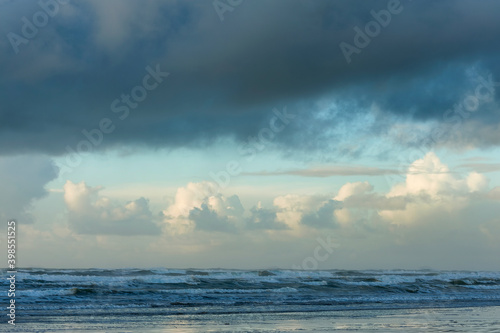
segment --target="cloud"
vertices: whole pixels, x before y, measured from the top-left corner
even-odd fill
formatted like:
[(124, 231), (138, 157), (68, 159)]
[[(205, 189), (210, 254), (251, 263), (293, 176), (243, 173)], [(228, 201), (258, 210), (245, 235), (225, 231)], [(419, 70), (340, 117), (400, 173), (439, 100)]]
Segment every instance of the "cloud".
[(83, 181), (79, 183), (74, 183), (68, 180), (64, 186), (64, 199), (68, 212), (68, 221), (71, 228), (77, 233), (95, 235), (103, 234), (114, 235), (126, 235), (130, 236), (141, 235), (158, 235), (160, 231), (149, 208), (149, 203), (147, 199), (141, 198), (129, 202), (124, 205), (120, 205), (116, 204), (106, 197), (98, 195), (102, 187), (91, 187), (87, 185)]
[(308, 225), (312, 228), (323, 227), (334, 227), (335, 223), (332, 211), (336, 208), (337, 203), (325, 197), (318, 197), (287, 195), (274, 198), (273, 207), (264, 208), (260, 202), (255, 206), (247, 210), (243, 207), (237, 195), (227, 196), (217, 191), (217, 185), (210, 182), (201, 182), (199, 183), (190, 183), (185, 187), (179, 188), (172, 203), (163, 212), (166, 232), (170, 234), (185, 234), (197, 231), (243, 233), (247, 231), (287, 231), (297, 232)]
[(414, 161), (409, 167), (405, 182), (393, 187), (388, 194), (389, 197), (393, 196), (411, 194), (418, 194), (425, 193), (435, 198), (441, 195), (452, 195), (456, 193), (461, 194), (476, 191), (485, 187), (486, 181), (484, 176), (474, 172), (470, 174), (467, 179), (457, 179), (451, 172), (447, 165), (442, 163), (435, 153), (430, 152), (426, 154), (424, 158)]
[(342, 226), (348, 226), (356, 221), (375, 220), (378, 224), (378, 211), (388, 210), (388, 211), (405, 209), (407, 203), (413, 201), (413, 197), (398, 196), (388, 197), (384, 194), (373, 192), (374, 188), (368, 181), (362, 182), (346, 183), (340, 188), (334, 199), (341, 203), (341, 209), (335, 211), (334, 215)]
[(498, 186), (492, 189), (488, 192), (487, 197), (493, 200), (500, 201), (500, 186)]
[(376, 176), (390, 174), (398, 174), (398, 170), (375, 168), (377, 167), (353, 166), (330, 166), (328, 167), (312, 168), (284, 171), (266, 172), (268, 171), (242, 173), (242, 175), (259, 176), (291, 175), (305, 177), (319, 177), (344, 176)]
[(168, 208), (163, 211), (164, 220), (167, 232), (173, 234), (180, 234), (192, 232), (196, 230), (208, 231), (235, 232), (237, 228), (242, 226), (242, 216), (244, 209), (237, 195), (226, 197), (217, 191), (218, 188), (216, 184), (209, 182), (201, 182), (199, 183), (188, 183), (186, 187), (178, 188), (173, 202)]
[(289, 194), (276, 197), (273, 201), (273, 207), (276, 211), (277, 221), (285, 224), (291, 232), (288, 234), (299, 236), (300, 234), (309, 233), (310, 229), (323, 228), (332, 228), (336, 227), (336, 220), (334, 214), (335, 209), (340, 209), (339, 203), (324, 195), (311, 196), (309, 195), (294, 195)]
[(373, 190), (373, 186), (367, 182), (363, 182), (347, 183), (340, 188), (337, 195), (334, 199), (340, 201), (342, 201), (349, 197), (353, 195), (360, 194), (362, 194), (368, 191), (372, 191)]
[[(235, 241), (252, 245), (254, 235), (264, 247), (270, 243), (290, 250), (294, 247), (283, 240), (299, 242), (312, 239), (328, 231), (337, 238), (345, 240), (330, 264), (345, 267), (369, 266), (376, 262), (378, 266), (414, 268), (423, 267), (477, 267), (486, 267), (498, 249), (498, 221), (500, 193), (497, 187), (488, 189), (488, 178), (474, 170), (465, 175), (455, 172), (434, 153), (430, 152), (409, 164), (402, 182), (381, 193), (369, 182), (347, 182), (333, 194), (302, 195), (286, 194), (275, 197), (271, 206), (263, 208), (261, 203), (249, 210), (240, 211), (240, 217), (247, 216), (243, 224), (230, 223), (229, 215), (208, 204), (210, 196), (218, 199), (212, 201), (225, 203), (219, 207), (230, 207), (222, 194), (201, 195), (201, 200), (195, 201), (193, 192), (206, 193), (217, 186), (209, 183), (190, 184), (177, 192), (191, 200), (176, 198), (176, 202), (190, 202), (186, 207), (193, 207), (196, 201), (197, 208), (189, 209), (193, 225), (204, 222), (207, 226), (205, 231), (227, 231), (214, 233), (211, 239), (218, 249), (227, 249), (230, 245), (237, 248)], [(468, 264), (456, 257), (457, 253), (468, 260)], [(179, 211), (179, 205), (172, 205), (172, 211)], [(233, 233), (228, 232), (228, 225), (234, 226)], [(235, 235), (231, 240), (223, 235)]]
[(450, 219), (461, 211), (477, 205), (479, 201), (486, 199), (489, 203), (497, 197), (496, 189), (488, 191), (488, 180), (483, 174), (473, 171), (464, 177), (460, 177), (441, 161), (435, 153), (430, 152), (423, 157), (412, 162), (408, 168), (402, 182), (395, 184), (387, 193), (375, 192), (373, 185), (366, 181), (362, 182), (345, 183), (332, 198), (316, 196), (286, 196), (278, 197), (274, 200), (274, 204), (278, 209), (278, 216), (283, 220), (288, 222), (292, 228), (297, 229), (304, 225), (317, 228), (324, 227), (328, 225), (342, 228), (346, 230), (364, 230), (369, 233), (383, 230), (387, 228), (387, 223), (399, 225), (413, 225), (426, 224), (428, 220), (435, 219), (437, 215), (444, 219)]
[(0, 218), (3, 220), (12, 219), (16, 219), (21, 223), (31, 223), (34, 219), (29, 212), (32, 203), (48, 194), (45, 185), (49, 182), (57, 177), (58, 171), (50, 158), (42, 156), (18, 156), (14, 157), (0, 157)]
[(257, 206), (251, 208), (250, 212), (251, 216), (246, 219), (246, 228), (252, 230), (285, 230), (290, 228), (284, 223), (277, 221), (277, 213), (275, 209), (263, 208), (259, 202)]
[(483, 173), (494, 172), (500, 171), (500, 163), (464, 163), (459, 166), (459, 167), (471, 170), (475, 170), (475, 171)]
[[(189, 183), (185, 186), (178, 188), (175, 195), (160, 214), (164, 233), (169, 236), (188, 235), (199, 232), (237, 234), (241, 235), (250, 232), (270, 232), (287, 234), (293, 237), (310, 233), (315, 230), (328, 229), (345, 229), (356, 233), (385, 230), (392, 224), (403, 224), (408, 225), (424, 223), (432, 216), (450, 216), (483, 199), (488, 201), (495, 200), (498, 190), (488, 190), (488, 179), (483, 175), (473, 171), (465, 177), (460, 177), (441, 161), (435, 153), (430, 152), (422, 158), (416, 160), (409, 166), (403, 182), (396, 184), (386, 193), (377, 192), (370, 182), (347, 182), (334, 194), (303, 195), (287, 194), (274, 197), (270, 206), (265, 207), (259, 202), (256, 206), (245, 208), (237, 195), (229, 195), (219, 192), (220, 188), (215, 183), (209, 182)], [(146, 199), (141, 198), (122, 206), (113, 204), (109, 198), (99, 196), (100, 187), (90, 187), (83, 183), (75, 184), (68, 181), (64, 188), (64, 196), (72, 227), (80, 233), (101, 234), (126, 234), (137, 232), (146, 234), (158, 232)]]
[[(321, 0), (312, 5), (298, 0), (260, 1), (246, 4), (227, 14), (233, 18), (221, 23), (211, 2), (152, 1), (145, 4), (139, 1), (92, 1), (61, 6), (61, 11), (26, 45), (21, 45), (19, 54), (14, 53), (9, 42), (4, 39), (0, 45), (4, 57), (0, 69), (0, 87), (4, 93), (0, 98), (0, 139), (0, 155), (21, 152), (43, 152), (51, 154), (68, 154), (67, 146), (75, 149), (79, 142), (86, 139), (82, 131), (96, 129), (103, 118), (110, 118), (117, 129), (92, 150), (102, 150), (131, 145), (158, 147), (202, 147), (222, 137), (228, 137), (240, 142), (257, 133), (269, 120), (272, 108), (286, 105), (298, 118), (275, 139), (276, 143), (285, 153), (323, 151), (354, 155), (362, 153), (375, 137), (382, 137), (395, 121), (418, 123), (434, 122), (439, 125), (459, 116), (465, 138), (473, 139), (471, 145), (484, 147), (500, 145), (497, 128), (500, 118), (497, 93), (492, 90), (490, 103), (482, 102), (468, 118), (452, 113), (443, 119), (446, 112), (475, 94), (481, 79), (497, 82), (500, 76), (500, 68), (496, 62), (500, 49), (491, 31), (500, 30), (500, 5), (493, 1), (476, 2), (447, 0), (436, 4), (431, 1), (401, 2), (403, 9), (348, 65), (339, 47), (340, 42), (354, 43), (354, 26), (362, 28), (373, 19), (370, 12), (387, 8), (387, 1), (356, 1), (347, 3)], [(111, 109), (111, 103), (142, 83), (146, 66), (156, 65), (172, 74), (137, 107), (129, 107), (130, 119), (121, 120)], [(1, 31), (21, 33), (21, 16), (31, 17), (39, 9), (37, 4), (4, 2), (0, 13)]]
[[(130, 43), (130, 36), (143, 36), (155, 34), (159, 34), (161, 30), (160, 26), (169, 27), (167, 18), (162, 15), (162, 5), (161, 1), (148, 1), (148, 3), (143, 3), (136, 1), (125, 5), (118, 2), (105, 2), (93, 0), (87, 2), (88, 8), (96, 17), (96, 27), (92, 35), (94, 43), (101, 49), (115, 57), (120, 57), (119, 51), (129, 50), (133, 43)], [(172, 3), (170, 7), (172, 9), (177, 7)]]
[[(53, 229), (53, 233), (35, 229), (36, 224), (26, 230), (26, 241), (35, 239), (33, 248), (40, 247), (45, 254), (58, 248), (53, 243), (66, 246), (72, 242), (91, 244), (91, 248), (73, 247), (70, 252), (89, 265), (88, 256), (104, 250), (109, 256), (119, 258), (125, 253), (131, 258), (137, 259), (133, 253), (140, 251), (152, 254), (146, 265), (156, 266), (166, 261), (180, 266), (227, 267), (256, 267), (260, 265), (291, 267), (309, 256), (317, 245), (316, 239), (327, 234), (339, 240), (341, 245), (321, 268), (402, 268), (413, 269), (425, 266), (444, 269), (491, 269), (498, 252), (500, 235), (498, 225), (500, 191), (498, 187), (489, 188), (486, 177), (474, 171), (464, 174), (456, 172), (432, 152), (411, 162), (403, 181), (387, 191), (380, 191), (371, 182), (350, 182), (320, 194), (310, 195), (284, 194), (276, 197), (266, 206), (260, 203), (248, 209), (242, 205), (237, 195), (217, 192), (217, 185), (209, 182), (189, 183), (179, 188), (158, 219), (162, 226), (154, 227), (155, 217), (144, 198), (121, 204), (101, 195), (101, 188), (79, 183), (66, 182), (64, 191), (69, 223)], [(159, 237), (127, 237), (152, 228)], [(249, 261), (241, 262), (241, 256), (247, 256)], [(124, 263), (122, 258), (116, 265)]]
[(467, 207), (472, 203), (476, 194), (486, 190), (488, 182), (485, 176), (476, 172), (472, 172), (465, 178), (456, 177), (450, 170), (447, 165), (443, 164), (440, 160), (433, 152), (425, 154), (424, 158), (414, 161), (410, 166), (404, 182), (396, 185), (386, 194), (386, 198), (404, 198), (407, 202), (403, 209), (397, 210), (381, 210), (379, 213), (383, 218), (396, 224), (405, 223), (424, 223), (430, 216), (438, 214), (448, 214), (453, 215)]
[(317, 228), (331, 228), (336, 226), (336, 221), (334, 213), (335, 210), (340, 207), (339, 203), (333, 200), (329, 200), (323, 204), (318, 210), (312, 213), (308, 213), (303, 215), (301, 221), (302, 224), (310, 226)]
[(216, 211), (209, 208), (206, 204), (202, 204), (201, 208), (194, 207), (190, 212), (188, 218), (195, 223), (197, 230), (212, 231), (235, 232), (236, 228), (229, 220), (228, 216), (219, 216)]

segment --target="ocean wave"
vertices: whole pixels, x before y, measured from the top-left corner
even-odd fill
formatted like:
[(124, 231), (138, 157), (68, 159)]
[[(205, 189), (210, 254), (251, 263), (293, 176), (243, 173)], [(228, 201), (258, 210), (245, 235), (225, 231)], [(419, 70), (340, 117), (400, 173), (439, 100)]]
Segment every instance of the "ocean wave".
[(289, 293), (298, 292), (298, 290), (294, 288), (288, 287), (282, 287), (284, 288), (270, 289), (198, 289), (200, 288), (192, 289), (179, 289), (159, 290), (163, 293), (174, 294), (244, 294), (267, 293)]
[[(184, 306), (194, 311), (212, 311), (215, 306), (225, 310), (231, 305), (250, 311), (257, 307), (267, 307), (281, 311), (288, 311), (293, 307), (329, 308), (342, 307), (422, 306), (428, 304), (466, 305), (485, 304), (500, 305), (500, 272), (428, 271), (354, 271), (332, 270), (312, 271), (271, 269), (263, 270), (184, 269), (168, 269), (164, 268), (104, 270), (93, 269), (83, 270), (38, 269), (19, 269), (16, 278), (16, 294), (19, 298), (19, 306), (36, 313), (52, 306), (60, 310), (91, 309), (133, 309), (137, 307), (166, 311), (172, 308), (180, 312)], [(5, 278), (0, 284), (5, 287), (8, 282)]]

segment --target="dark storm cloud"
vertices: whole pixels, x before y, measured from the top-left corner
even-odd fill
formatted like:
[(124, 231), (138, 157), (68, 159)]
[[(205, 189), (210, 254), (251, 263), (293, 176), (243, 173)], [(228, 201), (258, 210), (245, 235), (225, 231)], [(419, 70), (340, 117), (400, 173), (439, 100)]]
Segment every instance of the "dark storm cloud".
[[(155, 1), (87, 1), (57, 5), (59, 10), (47, 19), (26, 42), (18, 45), (17, 54), (8, 33), (23, 35), (24, 16), (31, 22), (42, 9), (38, 3), (0, 1), (0, 32), (4, 37), (0, 42), (0, 154), (36, 151), (62, 155), (86, 138), (83, 129), (94, 135), (93, 149), (104, 149), (123, 144), (134, 144), (158, 147), (197, 146), (209, 144), (223, 135), (243, 141), (267, 125), (273, 108), (285, 106), (298, 117), (274, 141), (287, 149), (317, 149), (367, 114), (375, 103), (379, 109), (375, 122), (364, 129), (363, 135), (376, 135), (385, 131), (392, 116), (422, 121), (430, 120), (443, 121), (443, 114), (478, 87), (478, 76), (500, 82), (500, 68), (496, 61), (499, 55), (500, 3), (496, 1), (403, 1), (399, 4), (386, 1), (247, 1), (225, 13), (222, 23), (211, 2)], [(349, 64), (339, 45), (343, 42), (356, 47), (354, 27), (362, 29), (374, 18), (370, 11), (388, 10), (390, 6), (398, 9), (386, 26), (363, 47), (351, 55)], [(130, 95), (136, 86), (145, 88), (144, 77), (149, 74), (147, 67), (170, 73), (161, 82), (145, 79), (148, 84), (158, 83), (134, 108), (122, 99), (122, 94)], [(482, 105), (473, 117), (478, 127), (499, 123), (498, 93), (488, 106)], [(499, 145), (498, 136), (489, 136), (482, 140), (480, 134), (475, 137), (476, 145)], [(325, 96), (337, 104), (335, 111), (320, 106), (315, 102)], [(102, 118), (108, 118), (107, 133), (99, 128)], [(101, 137), (93, 129), (100, 129)]]

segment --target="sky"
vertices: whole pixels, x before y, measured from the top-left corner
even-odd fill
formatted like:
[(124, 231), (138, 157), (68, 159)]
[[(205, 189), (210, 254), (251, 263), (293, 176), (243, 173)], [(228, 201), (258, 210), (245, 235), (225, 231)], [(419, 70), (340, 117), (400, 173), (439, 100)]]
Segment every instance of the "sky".
[[(166, 1), (70, 0), (0, 1), (0, 220), (17, 220), (17, 262), (20, 267), (76, 268), (165, 267), (177, 268), (398, 269), (500, 270), (500, 43), (500, 2), (491, 0), (396, 1), (264, 0)], [(6, 242), (7, 223), (0, 231), (1, 243)]]

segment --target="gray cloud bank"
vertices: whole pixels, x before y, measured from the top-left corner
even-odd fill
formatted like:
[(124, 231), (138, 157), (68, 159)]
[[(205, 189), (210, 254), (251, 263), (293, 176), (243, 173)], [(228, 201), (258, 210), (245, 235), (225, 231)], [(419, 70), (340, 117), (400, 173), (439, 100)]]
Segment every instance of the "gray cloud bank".
[(0, 182), (1, 186), (0, 195), (0, 216), (1, 220), (16, 219), (25, 223), (33, 223), (34, 219), (29, 212), (33, 202), (46, 196), (48, 192), (45, 188), (46, 184), (57, 177), (58, 171), (49, 158), (42, 156), (18, 156), (14, 157), (0, 157)]
[[(500, 82), (499, 54), (500, 3), (495, 1), (403, 1), (399, 3), (387, 1), (247, 1), (225, 13), (223, 22), (210, 2), (158, 1), (86, 1), (63, 4), (48, 0), (43, 4), (52, 3), (52, 15), (26, 39), (22, 32), (29, 32), (25, 18), (32, 24), (42, 5), (35, 2), (0, 2), (0, 119), (0, 154), (39, 152), (57, 155), (69, 153), (67, 146), (75, 150), (83, 139), (92, 143), (81, 150), (109, 149), (123, 144), (155, 147), (203, 146), (229, 136), (242, 143), (268, 124), (273, 107), (286, 107), (298, 117), (275, 139), (275, 144), (288, 152), (333, 149), (342, 153), (344, 148), (336, 144), (342, 140), (352, 141), (353, 132), (361, 147), (370, 137), (384, 135), (397, 122), (445, 124), (447, 131), (460, 132), (451, 145), (469, 142), (480, 148), (500, 145), (498, 93), (483, 82)], [(375, 20), (379, 16), (379, 34), (357, 36), (357, 27), (366, 33), (367, 23)], [(431, 132), (425, 132), (414, 140), (400, 140), (401, 145), (421, 144)], [(350, 54), (348, 62), (340, 46), (343, 41), (360, 51)], [(399, 8), (390, 18), (380, 18), (390, 6)], [(25, 42), (12, 42), (12, 33), (24, 38)], [(469, 96), (487, 96), (482, 100), (472, 101)]]

